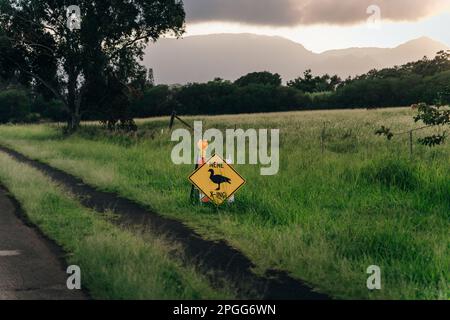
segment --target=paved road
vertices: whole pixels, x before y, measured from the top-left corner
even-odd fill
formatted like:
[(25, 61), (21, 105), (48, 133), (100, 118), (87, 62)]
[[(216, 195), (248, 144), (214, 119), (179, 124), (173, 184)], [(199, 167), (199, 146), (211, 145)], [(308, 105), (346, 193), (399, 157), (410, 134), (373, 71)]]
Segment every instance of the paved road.
[(86, 299), (85, 295), (79, 291), (69, 291), (66, 286), (67, 276), (62, 262), (59, 258), (61, 251), (53, 244), (39, 235), (37, 231), (27, 226), (18, 218), (15, 204), (6, 195), (6, 191), (0, 187), (0, 299), (16, 300), (21, 299), (29, 300)]

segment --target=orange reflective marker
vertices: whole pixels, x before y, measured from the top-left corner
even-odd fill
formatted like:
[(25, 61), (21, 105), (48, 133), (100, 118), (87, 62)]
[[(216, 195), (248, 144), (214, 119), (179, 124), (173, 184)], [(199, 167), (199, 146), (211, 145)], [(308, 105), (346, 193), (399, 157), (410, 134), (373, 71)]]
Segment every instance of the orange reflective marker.
[(215, 204), (220, 205), (235, 194), (246, 182), (244, 178), (230, 165), (219, 156), (215, 155), (192, 174), (189, 178), (190, 182)]
[[(207, 140), (199, 140), (197, 144), (198, 149), (199, 147), (200, 153), (200, 157), (199, 157), (197, 162), (198, 166), (197, 168), (201, 167), (206, 161), (206, 152), (208, 148), (209, 144)], [(209, 198), (204, 195), (204, 194), (200, 192), (199, 194), (199, 198), (200, 202), (204, 203), (208, 203), (209, 202)]]
[(200, 157), (204, 159), (205, 157), (206, 159), (206, 152), (209, 145), (208, 141), (206, 140), (199, 140), (197, 145), (201, 152), (200, 153)]

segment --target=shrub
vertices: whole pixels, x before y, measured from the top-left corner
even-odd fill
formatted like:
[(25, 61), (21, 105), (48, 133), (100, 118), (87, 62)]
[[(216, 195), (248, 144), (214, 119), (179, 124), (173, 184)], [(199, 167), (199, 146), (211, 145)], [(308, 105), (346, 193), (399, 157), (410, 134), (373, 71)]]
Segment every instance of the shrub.
[(36, 123), (40, 121), (41, 119), (41, 115), (38, 113), (29, 113), (24, 117), (23, 122), (28, 123)]
[(31, 112), (31, 101), (29, 97), (25, 91), (18, 89), (9, 89), (0, 93), (0, 123), (17, 122), (25, 122), (28, 114)]

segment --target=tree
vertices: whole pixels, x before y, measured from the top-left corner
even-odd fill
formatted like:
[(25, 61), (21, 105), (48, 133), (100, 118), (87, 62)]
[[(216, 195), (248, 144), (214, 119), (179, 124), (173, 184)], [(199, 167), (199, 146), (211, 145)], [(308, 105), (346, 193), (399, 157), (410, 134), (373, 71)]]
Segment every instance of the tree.
[(165, 85), (155, 85), (157, 86), (147, 87), (144, 91), (142, 97), (134, 102), (132, 106), (133, 115), (136, 117), (149, 117), (158, 116), (169, 115), (175, 110), (169, 109), (171, 108), (169, 97), (170, 99), (171, 94), (169, 86)]
[(321, 76), (313, 76), (312, 71), (309, 69), (304, 72), (303, 77), (299, 77), (287, 83), (287, 86), (295, 88), (303, 92), (308, 93), (324, 92), (329, 91), (334, 91), (342, 81), (337, 75), (331, 76), (327, 74)]
[[(450, 101), (450, 91), (446, 91), (439, 94), (439, 96), (436, 102), (436, 105), (432, 106), (423, 103), (419, 105), (418, 115), (413, 118), (417, 122), (422, 122), (426, 125), (430, 127), (434, 127), (436, 126), (441, 127), (450, 126), (450, 111), (449, 107)], [(419, 140), (420, 143), (424, 145), (430, 146), (430, 147), (443, 144), (446, 138), (446, 132), (429, 136), (428, 136)]]
[[(82, 116), (86, 109), (101, 105), (110, 98), (104, 95), (111, 92), (107, 87), (111, 80), (111, 76), (126, 86), (142, 74), (142, 68), (137, 61), (143, 57), (145, 47), (149, 41), (155, 41), (163, 34), (170, 32), (179, 37), (184, 31), (184, 21), (185, 15), (182, 2), (178, 0), (75, 0), (81, 11), (79, 29), (68, 28), (68, 15), (72, 19), (72, 13), (67, 11), (64, 0), (43, 1), (25, 0), (0, 0), (0, 54), (2, 58), (0, 68), (5, 60), (14, 70), (0, 71), (7, 75), (17, 74), (28, 77), (34, 82), (48, 90), (52, 95), (62, 101), (65, 110), (69, 116), (67, 125), (71, 131), (78, 128)], [(96, 103), (95, 98), (104, 101)]]
[[(432, 127), (439, 127), (443, 128), (450, 125), (450, 90), (439, 93), (438, 98), (435, 105), (431, 105), (424, 103), (420, 103), (418, 106), (418, 113), (414, 118), (414, 122), (421, 122), (425, 124), (425, 126), (416, 130), (421, 130)], [(419, 143), (426, 146), (432, 147), (443, 144), (447, 137), (445, 130), (443, 133), (436, 134), (419, 139)], [(378, 135), (387, 137), (389, 141), (397, 134), (392, 132), (390, 128), (383, 126), (375, 132)]]
[(242, 77), (235, 81), (235, 84), (241, 87), (250, 85), (251, 84), (259, 84), (264, 85), (281, 86), (282, 82), (281, 76), (278, 74), (273, 74), (269, 72), (265, 71), (263, 72), (258, 72), (250, 73)]
[(304, 73), (303, 77), (299, 77), (293, 80), (288, 82), (287, 85), (288, 87), (292, 87), (297, 89), (303, 92), (311, 92), (309, 93), (315, 92), (316, 84), (314, 79), (312, 73), (311, 69), (307, 69)]

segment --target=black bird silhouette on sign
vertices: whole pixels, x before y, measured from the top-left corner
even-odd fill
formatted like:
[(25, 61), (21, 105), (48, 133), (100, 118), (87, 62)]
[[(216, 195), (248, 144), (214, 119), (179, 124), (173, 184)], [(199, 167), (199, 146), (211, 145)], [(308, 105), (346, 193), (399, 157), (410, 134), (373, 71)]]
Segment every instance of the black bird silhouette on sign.
[(221, 189), (221, 185), (222, 183), (226, 183), (231, 184), (231, 179), (227, 177), (220, 175), (215, 175), (214, 170), (211, 169), (209, 170), (210, 174), (210, 179), (213, 183), (218, 184), (218, 188), (215, 190), (217, 191)]

